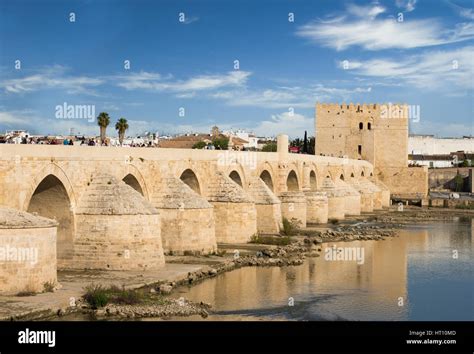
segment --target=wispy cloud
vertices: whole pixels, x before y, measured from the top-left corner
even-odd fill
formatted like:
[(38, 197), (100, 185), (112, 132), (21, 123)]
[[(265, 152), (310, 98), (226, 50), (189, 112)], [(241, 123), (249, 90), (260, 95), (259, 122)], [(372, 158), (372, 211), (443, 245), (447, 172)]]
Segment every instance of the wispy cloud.
[[(449, 90), (455, 88), (468, 89), (472, 89), (472, 82), (474, 75), (474, 46), (467, 46), (462, 48), (442, 51), (430, 51), (420, 54), (408, 56), (401, 59), (386, 58), (365, 60), (367, 61), (347, 60), (348, 69), (356, 74), (371, 77), (384, 78), (396, 82), (402, 82), (419, 88), (430, 89), (432, 90), (442, 88)], [(344, 61), (340, 61), (338, 65), (342, 69), (344, 66)]]
[[(57, 88), (66, 90), (67, 93), (72, 94), (79, 94), (98, 95), (92, 88), (104, 83), (103, 79), (84, 76), (75, 76), (67, 75), (67, 69), (62, 66), (56, 65), (51, 67), (41, 69), (36, 73), (16, 78), (5, 79), (0, 81), (0, 89), (3, 89), (5, 93), (15, 94), (31, 92), (46, 89)], [(19, 75), (21, 75), (22, 71), (19, 71)]]
[(259, 136), (275, 136), (281, 133), (287, 134), (291, 137), (302, 137), (305, 130), (312, 132), (314, 131), (314, 119), (311, 117), (307, 117), (301, 114), (286, 112), (284, 112), (279, 114), (273, 115), (269, 119), (261, 121), (259, 124), (252, 128)]
[[(437, 19), (413, 19), (409, 21), (399, 22), (394, 18), (379, 18), (386, 10), (379, 5), (373, 5), (369, 7), (350, 5), (347, 9), (347, 14), (330, 21), (315, 21), (299, 27), (296, 35), (322, 45), (340, 51), (355, 46), (374, 51), (392, 48), (404, 49), (426, 47), (459, 42), (474, 38), (474, 28), (472, 23), (459, 23), (453, 28), (445, 28)], [(415, 6), (412, 1), (411, 6)]]
[(251, 73), (246, 71), (231, 71), (224, 74), (204, 75), (195, 76), (185, 80), (176, 80), (171, 76), (163, 76), (157, 73), (142, 72), (137, 73), (133, 73), (129, 75), (120, 75), (115, 78), (117, 82), (117, 86), (130, 90), (140, 89), (154, 91), (187, 92), (209, 90), (230, 86), (241, 86), (245, 84)]
[(221, 91), (211, 94), (210, 97), (222, 100), (231, 106), (251, 106), (263, 108), (287, 108), (291, 107), (296, 108), (313, 108), (316, 101), (337, 100), (347, 100), (355, 94), (371, 93), (371, 87), (361, 88), (362, 87), (348, 88), (344, 88), (328, 87), (321, 84), (313, 84), (308, 86), (278, 87), (274, 89), (253, 90), (248, 88), (240, 90)]
[(411, 12), (411, 11), (415, 10), (415, 6), (417, 2), (417, 0), (396, 0), (396, 6), (403, 9), (407, 12)]

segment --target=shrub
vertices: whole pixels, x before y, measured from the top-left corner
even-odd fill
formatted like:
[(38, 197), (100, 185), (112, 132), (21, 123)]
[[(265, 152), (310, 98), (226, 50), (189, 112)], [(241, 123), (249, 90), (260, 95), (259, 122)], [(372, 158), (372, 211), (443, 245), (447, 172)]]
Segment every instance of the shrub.
[(214, 145), (216, 149), (225, 150), (229, 149), (228, 148), (229, 139), (227, 138), (215, 138), (213, 141), (213, 145)]
[(295, 235), (299, 229), (300, 223), (297, 219), (291, 219), (291, 221), (284, 217), (283, 216), (282, 221), (283, 227), (280, 233), (283, 235), (290, 236)]
[(204, 141), (200, 141), (196, 143), (191, 147), (194, 149), (202, 149), (207, 145)]
[(91, 306), (94, 308), (99, 308), (104, 306), (109, 302), (110, 298), (107, 289), (100, 285), (95, 285), (93, 284), (87, 287), (86, 288), (86, 293), (83, 297), (86, 302)]
[(47, 282), (43, 284), (44, 290), (44, 292), (54, 292), (55, 287), (55, 283), (53, 282)]
[(86, 288), (86, 294), (82, 297), (94, 308), (99, 308), (111, 303), (130, 305), (136, 304), (142, 302), (143, 298), (141, 293), (137, 290), (125, 289), (124, 287), (120, 288), (116, 286), (111, 286), (107, 288), (100, 285), (96, 285), (92, 284)]
[(264, 145), (262, 149), (263, 152), (276, 152), (277, 150), (277, 144), (275, 143), (269, 143), (265, 145)]

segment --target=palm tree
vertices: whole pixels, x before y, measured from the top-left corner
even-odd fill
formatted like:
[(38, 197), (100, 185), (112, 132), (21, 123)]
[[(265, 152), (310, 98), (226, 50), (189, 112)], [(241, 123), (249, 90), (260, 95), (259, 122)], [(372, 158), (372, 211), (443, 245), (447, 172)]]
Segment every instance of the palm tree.
[(120, 145), (122, 145), (126, 131), (129, 127), (127, 120), (125, 118), (121, 118), (116, 122), (115, 127), (116, 131), (117, 130), (119, 135), (119, 139)]
[(105, 141), (106, 137), (106, 129), (107, 127), (110, 123), (110, 118), (107, 112), (101, 112), (97, 118), (98, 124), (100, 128), (100, 136), (102, 145)]

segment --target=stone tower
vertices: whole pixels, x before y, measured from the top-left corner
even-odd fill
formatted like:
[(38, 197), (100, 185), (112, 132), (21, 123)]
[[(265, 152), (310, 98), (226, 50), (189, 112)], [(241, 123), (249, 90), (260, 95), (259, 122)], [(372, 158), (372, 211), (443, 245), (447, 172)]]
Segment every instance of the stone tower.
[(376, 177), (387, 184), (393, 194), (408, 197), (426, 196), (428, 186), (426, 170), (418, 168), (408, 168), (408, 104), (343, 104), (317, 104), (315, 125), (316, 133), (316, 145), (315, 150), (317, 155), (323, 155), (366, 160), (373, 164)]

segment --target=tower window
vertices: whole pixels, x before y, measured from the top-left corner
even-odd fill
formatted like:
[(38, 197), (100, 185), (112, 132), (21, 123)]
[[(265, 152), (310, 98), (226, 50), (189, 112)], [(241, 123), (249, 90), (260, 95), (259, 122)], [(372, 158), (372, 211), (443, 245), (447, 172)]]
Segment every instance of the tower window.
[(362, 130), (363, 128), (363, 124), (361, 121), (359, 124), (359, 129)]
[(368, 126), (368, 130), (371, 130), (371, 124), (369, 121)]
[(362, 145), (358, 145), (358, 154), (361, 155), (362, 153)]

